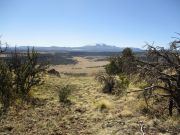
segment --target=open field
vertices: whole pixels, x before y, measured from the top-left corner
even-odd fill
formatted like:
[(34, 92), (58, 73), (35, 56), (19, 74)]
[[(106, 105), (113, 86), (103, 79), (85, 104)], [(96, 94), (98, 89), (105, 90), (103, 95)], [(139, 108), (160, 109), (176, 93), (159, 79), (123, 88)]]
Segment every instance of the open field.
[[(45, 83), (43, 86), (34, 88), (31, 94), (34, 98), (39, 98), (33, 105), (23, 105), (16, 108), (12, 108), (7, 115), (1, 118), (0, 125), (0, 134), (19, 135), (48, 135), (93, 135), (141, 135), (141, 124), (143, 123), (145, 128), (145, 132), (149, 135), (153, 135), (164, 134), (168, 135), (173, 134), (180, 132), (179, 119), (173, 117), (168, 119), (159, 119), (145, 115), (140, 111), (139, 107), (144, 105), (144, 102), (140, 100), (137, 100), (137, 95), (134, 93), (121, 97), (117, 97), (112, 95), (108, 95), (101, 92), (101, 85), (94, 80), (94, 77), (90, 76), (80, 77), (73, 77), (65, 76), (60, 78), (53, 76), (46, 75), (45, 79)], [(65, 84), (71, 84), (77, 86), (70, 97), (71, 104), (67, 105), (65, 104), (59, 103), (58, 96), (58, 87)], [(132, 85), (130, 89), (135, 89)]]
[(62, 65), (54, 65), (49, 68), (53, 68), (55, 69), (61, 73), (68, 74), (79, 74), (94, 75), (98, 72), (100, 71), (104, 71), (104, 66), (109, 63), (108, 62), (107, 60), (100, 61), (101, 57), (73, 57), (74, 60), (78, 62), (74, 64)]
[[(122, 96), (118, 96), (102, 93), (102, 86), (95, 79), (95, 74), (100, 71), (104, 71), (104, 67), (108, 62), (104, 56), (85, 56), (87, 57), (74, 56), (73, 59), (77, 63), (71, 64), (51, 65), (50, 68), (53, 68), (60, 72), (61, 77), (54, 76), (45, 74), (44, 79), (45, 83), (41, 86), (34, 87), (30, 94), (33, 100), (28, 104), (18, 103), (19, 105), (12, 107), (8, 113), (0, 118), (0, 135), (39, 135), (142, 135), (141, 128), (148, 135), (157, 135), (161, 134), (168, 135), (174, 135), (180, 133), (180, 120), (178, 116), (168, 117), (157, 117), (154, 115), (145, 113), (144, 109), (146, 105), (143, 99), (139, 97), (139, 93), (128, 93)], [(74, 86), (72, 90), (72, 94), (69, 98), (69, 104), (60, 103), (58, 95), (60, 87), (70, 84)], [(139, 89), (138, 85), (130, 84), (128, 91)]]

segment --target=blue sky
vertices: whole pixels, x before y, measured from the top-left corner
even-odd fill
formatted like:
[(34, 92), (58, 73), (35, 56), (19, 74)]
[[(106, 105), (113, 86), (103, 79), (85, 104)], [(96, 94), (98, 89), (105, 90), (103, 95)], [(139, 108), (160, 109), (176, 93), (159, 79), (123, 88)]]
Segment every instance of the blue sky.
[(172, 40), (171, 36), (176, 36), (175, 32), (180, 32), (180, 0), (0, 0), (0, 33), (2, 36), (1, 40), (7, 42), (11, 45), (22, 45), (45, 46), (75, 46), (92, 45), (98, 43), (103, 43), (111, 45), (115, 45), (121, 47), (129, 46), (132, 47), (142, 47), (147, 42), (151, 42), (155, 41), (158, 45), (167, 45)]

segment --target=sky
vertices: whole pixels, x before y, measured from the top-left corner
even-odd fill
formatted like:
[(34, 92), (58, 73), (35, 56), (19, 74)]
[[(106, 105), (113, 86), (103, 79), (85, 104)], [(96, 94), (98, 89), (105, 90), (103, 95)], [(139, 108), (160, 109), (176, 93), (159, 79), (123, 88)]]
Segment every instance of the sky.
[(178, 36), (175, 32), (180, 32), (180, 0), (0, 0), (0, 30), (1, 40), (8, 43), (11, 46), (31, 45), (32, 46), (76, 46), (93, 45), (97, 43), (104, 43), (109, 45), (113, 45), (121, 47), (137, 47), (142, 48), (146, 42), (150, 43), (154, 42), (158, 45), (164, 46), (174, 39), (171, 38)]

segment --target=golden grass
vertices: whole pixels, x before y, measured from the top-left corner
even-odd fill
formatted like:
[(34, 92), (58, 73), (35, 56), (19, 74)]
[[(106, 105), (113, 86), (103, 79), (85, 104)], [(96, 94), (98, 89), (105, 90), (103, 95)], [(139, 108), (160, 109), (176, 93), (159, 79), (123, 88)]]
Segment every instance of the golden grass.
[(110, 101), (106, 99), (102, 99), (98, 101), (95, 103), (95, 108), (101, 111), (105, 110), (109, 110), (109, 109), (113, 108), (113, 103)]
[(75, 74), (84, 73), (88, 75), (95, 75), (97, 72), (105, 70), (104, 69), (104, 67), (102, 67), (110, 62), (106, 61), (96, 61), (96, 59), (89, 59), (82, 57), (74, 57), (74, 59), (78, 61), (77, 64), (60, 65), (58, 65), (49, 67), (52, 68), (54, 68), (55, 69), (61, 73), (70, 73)]
[[(139, 122), (143, 122), (146, 128), (146, 134), (159, 134), (163, 133), (166, 134), (176, 127), (177, 129), (180, 124), (178, 117), (175, 117), (164, 119), (151, 118), (141, 113), (140, 109), (145, 108), (145, 102), (137, 99), (138, 93), (130, 93), (121, 97), (105, 94), (101, 92), (101, 86), (94, 78), (94, 76), (77, 76), (79, 77), (61, 75), (63, 76), (60, 78), (53, 76), (45, 75), (44, 80), (45, 80), (45, 84), (41, 86), (33, 88), (31, 93), (32, 97), (38, 98), (42, 104), (38, 104), (33, 107), (25, 106), (19, 109), (16, 114), (13, 108), (9, 111), (9, 114), (0, 121), (0, 134), (24, 134), (28, 135), (35, 134), (51, 134), (74, 135), (85, 135), (89, 134), (94, 135), (124, 135), (129, 134), (136, 135), (141, 134), (139, 124)], [(76, 85), (76, 89), (69, 98), (72, 104), (70, 105), (66, 105), (59, 103), (58, 97), (58, 93), (59, 87), (66, 84)], [(91, 65), (93, 62), (82, 63), (74, 66), (72, 64), (68, 69), (67, 66), (62, 67), (65, 69), (60, 69), (60, 65), (59, 68), (60, 72), (87, 72), (89, 75), (93, 73), (94, 69), (98, 71), (102, 69), (90, 68), (84, 68), (87, 67), (96, 65)], [(138, 89), (133, 85), (131, 84), (130, 89)], [(84, 58), (79, 60), (85, 60)], [(9, 128), (12, 128), (9, 132)], [(85, 65), (88, 63), (90, 65)]]

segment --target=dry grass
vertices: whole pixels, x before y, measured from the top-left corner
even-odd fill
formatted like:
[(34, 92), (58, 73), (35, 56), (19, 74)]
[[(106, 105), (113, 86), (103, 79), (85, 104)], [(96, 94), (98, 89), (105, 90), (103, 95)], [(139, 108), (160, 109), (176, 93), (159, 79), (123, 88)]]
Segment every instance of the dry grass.
[(74, 74), (77, 73), (75, 74), (80, 73), (84, 73), (88, 75), (93, 75), (100, 71), (103, 71), (104, 69), (104, 67), (103, 66), (109, 63), (107, 62), (109, 61), (97, 61), (97, 59), (96, 58), (92, 59), (88, 59), (83, 57), (74, 57), (74, 59), (78, 61), (77, 64), (61, 65), (52, 66), (51, 68), (54, 68), (61, 73), (70, 73)]
[(99, 110), (100, 111), (108, 111), (108, 110), (113, 108), (113, 103), (110, 101), (106, 99), (101, 99), (95, 103), (95, 108)]
[[(137, 93), (130, 93), (121, 97), (105, 94), (100, 91), (101, 87), (99, 83), (95, 81), (94, 76), (80, 76), (76, 77), (70, 76), (63, 76), (60, 78), (53, 76), (45, 75), (45, 84), (42, 86), (34, 88), (31, 94), (34, 98), (38, 99), (32, 106), (32, 104), (14, 107), (12, 108), (6, 116), (1, 117), (0, 126), (0, 134), (21, 135), (79, 135), (137, 135), (141, 135), (139, 122), (143, 122), (145, 126), (145, 130), (146, 134), (152, 135), (165, 134), (174, 134), (180, 131), (180, 121), (178, 117), (169, 118), (165, 119), (150, 117), (141, 113), (140, 108), (144, 106), (144, 103), (140, 100), (137, 99)], [(69, 98), (72, 103), (67, 105), (59, 103), (58, 94), (59, 87), (64, 84), (68, 84), (75, 85), (76, 89)], [(131, 89), (135, 89), (133, 85), (131, 85)]]

